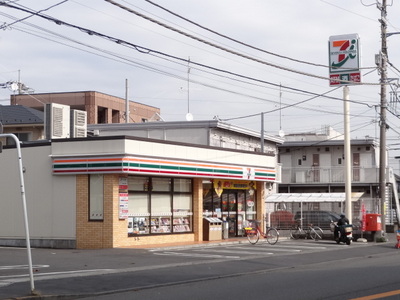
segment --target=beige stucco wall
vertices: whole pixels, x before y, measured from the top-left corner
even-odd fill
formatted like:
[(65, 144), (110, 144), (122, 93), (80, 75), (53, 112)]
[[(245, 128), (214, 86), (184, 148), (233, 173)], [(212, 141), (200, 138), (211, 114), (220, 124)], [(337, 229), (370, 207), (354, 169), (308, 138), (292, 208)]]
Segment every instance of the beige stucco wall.
[[(22, 148), (22, 162), (25, 169), (24, 177), (25, 195), (27, 206), (30, 235), (32, 239), (50, 239), (54, 238), (58, 239), (75, 240), (75, 205), (76, 201), (75, 196), (76, 192), (75, 176), (53, 176), (51, 172), (50, 146), (38, 147)], [(1, 175), (0, 186), (0, 239), (9, 238), (25, 238), (25, 231), (23, 215), (23, 211), (17, 154), (17, 150), (15, 149), (4, 149), (0, 156)]]

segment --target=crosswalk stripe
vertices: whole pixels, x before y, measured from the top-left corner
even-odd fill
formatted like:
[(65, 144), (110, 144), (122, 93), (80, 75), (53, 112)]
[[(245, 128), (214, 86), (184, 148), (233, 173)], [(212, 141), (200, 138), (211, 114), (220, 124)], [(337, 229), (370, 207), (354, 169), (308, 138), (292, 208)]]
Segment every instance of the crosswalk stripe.
[(206, 252), (225, 253), (229, 253), (244, 254), (254, 254), (258, 253), (263, 254), (267, 254), (271, 255), (274, 253), (266, 252), (265, 250), (263, 251), (243, 251), (237, 250), (219, 249), (197, 249), (193, 251), (197, 251)]
[[(270, 248), (268, 248), (268, 251), (279, 251), (296, 252), (300, 252), (303, 250), (297, 249), (290, 249), (278, 246), (273, 246)], [(242, 247), (239, 249), (246, 249), (251, 250), (256, 248), (253, 247)]]
[(289, 245), (279, 245), (280, 248), (292, 248), (309, 249), (319, 249), (321, 250), (326, 249), (329, 247), (321, 246), (314, 246), (316, 245), (311, 246), (307, 246), (297, 245), (293, 246)]
[(221, 258), (234, 259), (238, 259), (241, 257), (239, 256), (228, 256), (220, 255), (206, 254), (188, 253), (178, 252), (174, 252), (168, 251), (170, 252), (156, 252), (153, 254), (158, 255), (174, 255), (191, 257), (212, 258)]

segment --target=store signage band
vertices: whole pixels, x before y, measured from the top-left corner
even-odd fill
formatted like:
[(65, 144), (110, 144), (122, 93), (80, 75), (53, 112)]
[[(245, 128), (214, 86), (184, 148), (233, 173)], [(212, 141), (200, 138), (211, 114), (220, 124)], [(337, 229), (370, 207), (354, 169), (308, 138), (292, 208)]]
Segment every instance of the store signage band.
[(135, 157), (131, 156), (127, 157), (122, 157), (74, 158), (53, 159), (53, 174), (65, 175), (70, 174), (119, 173), (150, 175), (162, 175), (192, 177), (202, 177), (245, 180), (272, 181), (276, 181), (276, 170), (273, 168), (258, 168), (208, 163), (204, 162), (179, 161), (162, 159)]

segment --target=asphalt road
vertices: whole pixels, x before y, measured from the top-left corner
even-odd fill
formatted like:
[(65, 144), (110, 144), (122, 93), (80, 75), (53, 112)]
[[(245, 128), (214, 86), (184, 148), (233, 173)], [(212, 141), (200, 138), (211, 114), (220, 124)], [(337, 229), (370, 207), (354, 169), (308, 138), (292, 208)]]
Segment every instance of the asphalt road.
[[(263, 243), (253, 246), (247, 243), (218, 245), (211, 247), (200, 247), (145, 250), (131, 249), (75, 250), (43, 249), (32, 249), (34, 269), (35, 287), (43, 299), (58, 299), (56, 295), (63, 295), (63, 299), (75, 299), (85, 297), (89, 299), (178, 299), (218, 299), (222, 297), (230, 299), (304, 299), (350, 299), (366, 295), (392, 291), (400, 288), (400, 250), (394, 247), (396, 241), (392, 239), (387, 243), (355, 243), (350, 246), (337, 244), (331, 241), (281, 241), (273, 246)], [(26, 267), (26, 251), (22, 249), (0, 248), (0, 299), (28, 296), (31, 292)], [(400, 294), (392, 296), (398, 299)]]

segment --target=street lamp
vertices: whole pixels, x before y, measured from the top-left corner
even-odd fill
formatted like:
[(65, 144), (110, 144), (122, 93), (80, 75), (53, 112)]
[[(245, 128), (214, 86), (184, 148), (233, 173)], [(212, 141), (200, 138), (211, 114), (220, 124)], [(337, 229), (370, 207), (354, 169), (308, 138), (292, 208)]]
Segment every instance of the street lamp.
[(27, 213), (27, 209), (25, 193), (24, 180), (23, 174), (22, 157), (21, 153), (20, 142), (18, 138), (13, 134), (3, 134), (0, 130), (0, 138), (13, 138), (16, 145), (18, 159), (19, 175), (20, 179), (21, 195), (22, 202), (24, 215), (24, 220), (26, 240), (27, 255), (28, 257), (29, 272), (31, 291), (31, 295), (36, 295), (35, 287), (34, 284), (33, 271), (31, 251), (29, 229)]
[(393, 35), (400, 34), (400, 32), (389, 32), (391, 33), (386, 33), (386, 37), (388, 37)]

